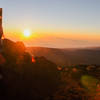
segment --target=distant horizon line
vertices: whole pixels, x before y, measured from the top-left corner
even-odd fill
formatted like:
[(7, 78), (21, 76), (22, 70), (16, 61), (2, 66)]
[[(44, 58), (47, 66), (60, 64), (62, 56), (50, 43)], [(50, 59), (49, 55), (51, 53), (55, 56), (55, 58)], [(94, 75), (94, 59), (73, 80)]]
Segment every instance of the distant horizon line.
[(37, 48), (46, 48), (50, 49), (48, 48), (55, 49), (93, 49), (100, 48), (100, 46), (93, 46), (81, 47), (68, 47), (64, 48), (60, 47), (54, 47), (42, 46), (28, 46), (24, 45), (28, 48), (34, 48), (32, 47)]

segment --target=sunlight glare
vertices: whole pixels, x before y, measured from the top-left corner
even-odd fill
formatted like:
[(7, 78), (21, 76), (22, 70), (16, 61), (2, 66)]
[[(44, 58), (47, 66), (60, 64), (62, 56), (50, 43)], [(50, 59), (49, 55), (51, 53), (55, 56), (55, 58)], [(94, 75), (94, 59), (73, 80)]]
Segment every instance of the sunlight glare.
[(26, 29), (25, 31), (24, 29), (24, 36), (26, 37), (30, 37), (31, 33), (30, 30)]

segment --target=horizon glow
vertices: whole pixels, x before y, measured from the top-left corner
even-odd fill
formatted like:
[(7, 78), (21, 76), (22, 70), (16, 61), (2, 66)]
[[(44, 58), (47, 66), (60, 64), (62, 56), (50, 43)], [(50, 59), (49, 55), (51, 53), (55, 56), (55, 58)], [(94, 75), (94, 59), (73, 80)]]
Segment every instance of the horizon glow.
[[(100, 42), (100, 0), (12, 0), (14, 1), (8, 0), (0, 0), (0, 7), (4, 8), (3, 9), (3, 24), (5, 37), (15, 41), (23, 41), (26, 45), (31, 46), (37, 46), (56, 47), (63, 48), (72, 47), (76, 47), (95, 46), (99, 46)], [(30, 38), (26, 39), (24, 39), (21, 37), (23, 33), (23, 29), (24, 30), (28, 28), (31, 29), (32, 36)]]

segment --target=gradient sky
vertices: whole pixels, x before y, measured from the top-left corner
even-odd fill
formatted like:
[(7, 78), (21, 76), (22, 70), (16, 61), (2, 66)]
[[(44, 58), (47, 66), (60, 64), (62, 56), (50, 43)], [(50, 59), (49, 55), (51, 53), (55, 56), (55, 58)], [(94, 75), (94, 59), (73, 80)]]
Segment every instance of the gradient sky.
[[(100, 42), (100, 0), (0, 0), (0, 7), (3, 8), (3, 22), (5, 37), (16, 41), (20, 40), (24, 42), (26, 45), (31, 46), (38, 46), (57, 47), (65, 48), (70, 47), (76, 47), (95, 46), (99, 46)], [(25, 29), (30, 29), (32, 33), (32, 34), (31, 38), (27, 39), (25, 39), (21, 38), (21, 35)]]

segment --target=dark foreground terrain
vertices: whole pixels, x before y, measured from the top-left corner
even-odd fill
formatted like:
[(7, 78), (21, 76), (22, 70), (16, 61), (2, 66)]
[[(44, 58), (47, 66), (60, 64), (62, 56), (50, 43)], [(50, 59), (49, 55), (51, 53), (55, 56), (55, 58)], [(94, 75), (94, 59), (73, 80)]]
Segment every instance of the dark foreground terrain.
[(19, 42), (15, 43), (9, 40), (5, 39), (3, 42), (2, 50), (0, 52), (0, 100), (100, 100), (100, 66), (94, 65), (78, 65), (68, 66), (62, 67), (55, 64), (48, 60), (44, 57), (34, 57), (25, 51), (27, 50), (22, 42)]

